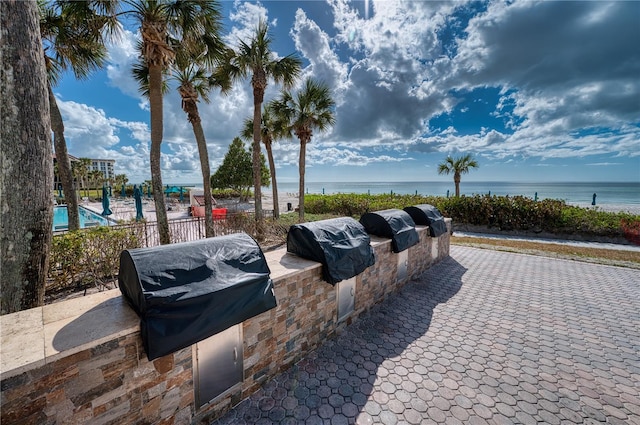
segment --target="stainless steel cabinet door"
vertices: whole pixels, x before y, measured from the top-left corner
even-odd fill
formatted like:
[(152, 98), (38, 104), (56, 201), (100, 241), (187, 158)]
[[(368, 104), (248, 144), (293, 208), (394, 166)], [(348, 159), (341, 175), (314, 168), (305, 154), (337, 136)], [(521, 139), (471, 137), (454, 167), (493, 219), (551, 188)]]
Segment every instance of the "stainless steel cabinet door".
[(206, 404), (232, 387), (243, 380), (243, 365), (242, 324), (238, 324), (195, 344), (194, 349), (194, 356), (195, 360), (194, 373), (195, 397), (198, 408)]

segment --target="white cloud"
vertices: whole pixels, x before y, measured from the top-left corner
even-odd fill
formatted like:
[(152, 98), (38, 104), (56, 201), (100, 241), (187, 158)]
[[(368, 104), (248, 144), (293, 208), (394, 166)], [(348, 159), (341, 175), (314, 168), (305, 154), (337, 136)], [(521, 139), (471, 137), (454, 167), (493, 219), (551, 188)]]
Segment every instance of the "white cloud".
[[(477, 3), (466, 2), (372, 1), (369, 19), (359, 15), (353, 4), (346, 0), (328, 0), (333, 21), (313, 20), (317, 10), (301, 2), (288, 29), (283, 15), (269, 21), (270, 26), (290, 35), (299, 53), (309, 62), (303, 74), (329, 83), (337, 103), (335, 128), (326, 134), (315, 134), (307, 155), (307, 166), (342, 165), (354, 166), (412, 159), (408, 154), (472, 152), (488, 160), (508, 161), (514, 158), (570, 158), (602, 155), (640, 158), (640, 78), (640, 49), (635, 41), (640, 38), (635, 2), (553, 2), (533, 1)], [(148, 174), (148, 124), (107, 117), (103, 110), (63, 101), (69, 144), (90, 156), (114, 157), (127, 173)], [(232, 139), (239, 134), (244, 119), (253, 113), (253, 98), (249, 79), (237, 83), (227, 97), (212, 91), (211, 104), (199, 103), (212, 169), (219, 165)], [(199, 161), (191, 126), (187, 121), (174, 86), (164, 100), (163, 181), (200, 179)], [(135, 49), (137, 34), (126, 30), (120, 40), (109, 47), (108, 82), (147, 109), (149, 103), (140, 97), (130, 71), (137, 56)], [(266, 4), (235, 0), (230, 17), (231, 27), (225, 38), (232, 46), (252, 36), (259, 19), (270, 19)], [(476, 124), (475, 106), (459, 105), (461, 94), (493, 88), (500, 94), (493, 105), (483, 105), (495, 120), (506, 123), (500, 129), (483, 122)], [(277, 167), (298, 167), (298, 141), (280, 141), (274, 147)], [(430, 118), (449, 113), (452, 120), (440, 129), (429, 128)], [(270, 82), (267, 88), (266, 102), (277, 95), (280, 88)], [(120, 144), (125, 135), (137, 143), (134, 148)], [(599, 158), (597, 164), (615, 163)], [(93, 140), (84, 147), (82, 140)]]
[(327, 33), (322, 30), (314, 21), (308, 18), (306, 14), (301, 8), (296, 11), (294, 26), (291, 31), (291, 35), (295, 43), (296, 49), (302, 53), (302, 55), (310, 61), (310, 66), (304, 71), (300, 81), (304, 81), (308, 77), (323, 82), (329, 86), (333, 93), (334, 99), (337, 103), (342, 103), (340, 97), (343, 93), (345, 87), (347, 75), (347, 64), (342, 63), (337, 55), (330, 46), (330, 39)]
[(239, 40), (247, 42), (255, 34), (255, 30), (258, 24), (261, 20), (267, 22), (272, 27), (277, 26), (277, 20), (268, 21), (268, 11), (259, 1), (254, 3), (234, 0), (234, 9), (230, 15), (230, 20), (236, 24), (231, 29), (228, 35), (224, 39), (227, 44), (233, 48), (237, 48)]
[(108, 64), (106, 68), (109, 84), (117, 88), (123, 93), (136, 99), (140, 99), (141, 107), (145, 107), (148, 102), (140, 96), (138, 85), (132, 75), (132, 65), (138, 61), (138, 53), (136, 45), (140, 38), (139, 33), (135, 33), (128, 30), (122, 30), (120, 36), (108, 44)]

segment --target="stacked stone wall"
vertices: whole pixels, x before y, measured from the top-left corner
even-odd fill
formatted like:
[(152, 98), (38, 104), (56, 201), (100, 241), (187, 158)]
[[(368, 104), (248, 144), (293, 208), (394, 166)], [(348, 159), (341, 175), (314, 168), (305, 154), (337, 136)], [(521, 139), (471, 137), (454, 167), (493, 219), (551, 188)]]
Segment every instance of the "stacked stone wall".
[[(189, 347), (150, 362), (144, 353), (135, 315), (128, 311), (117, 290), (100, 298), (103, 307), (100, 313), (119, 325), (111, 338), (102, 332), (94, 344), (85, 340), (80, 347), (69, 347), (53, 355), (45, 355), (39, 360), (28, 352), (39, 348), (9, 325), (23, 316), (40, 317), (37, 310), (2, 316), (2, 343), (0, 355), (9, 359), (19, 359), (23, 353), (29, 360), (21, 363), (16, 360), (2, 361), (0, 421), (3, 425), (31, 423), (38, 424), (174, 424), (209, 423), (258, 389), (269, 378), (290, 367), (368, 309), (449, 254), (449, 233), (436, 239), (428, 237), (427, 228), (421, 228), (419, 244), (409, 249), (408, 278), (396, 283), (397, 255), (392, 252), (389, 239), (373, 243), (377, 263), (356, 277), (355, 310), (345, 321), (337, 324), (337, 295), (335, 287), (323, 281), (320, 264), (272, 273), (278, 307), (242, 322), (244, 381), (200, 409), (195, 406), (193, 349)], [(89, 324), (89, 314), (79, 314), (72, 322), (72, 329), (101, 325), (95, 323)], [(72, 309), (82, 301), (84, 310), (90, 300), (86, 297), (81, 301), (65, 301), (55, 308)], [(60, 337), (59, 327), (49, 337), (44, 319), (41, 323), (43, 339)], [(291, 255), (281, 252), (279, 258)]]

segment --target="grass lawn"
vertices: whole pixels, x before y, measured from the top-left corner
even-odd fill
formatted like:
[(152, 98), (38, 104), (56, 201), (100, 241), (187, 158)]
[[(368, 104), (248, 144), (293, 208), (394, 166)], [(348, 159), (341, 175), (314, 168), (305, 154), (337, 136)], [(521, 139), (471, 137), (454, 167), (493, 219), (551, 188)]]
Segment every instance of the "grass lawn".
[(589, 262), (593, 263), (619, 266), (640, 269), (640, 251), (634, 251), (572, 246), (561, 244), (514, 240), (472, 237), (453, 236), (451, 239), (451, 245), (458, 245), (520, 253)]

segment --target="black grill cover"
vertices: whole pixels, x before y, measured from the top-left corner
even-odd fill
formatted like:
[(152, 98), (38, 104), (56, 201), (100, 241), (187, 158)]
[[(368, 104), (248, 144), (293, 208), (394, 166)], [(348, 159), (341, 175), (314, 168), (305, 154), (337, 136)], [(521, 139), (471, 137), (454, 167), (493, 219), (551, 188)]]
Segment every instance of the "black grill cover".
[(405, 250), (419, 242), (419, 237), (415, 227), (415, 223), (408, 213), (399, 209), (389, 209), (379, 211), (366, 213), (361, 217), (360, 222), (368, 233), (374, 235), (392, 239), (392, 251), (397, 253)]
[(444, 218), (437, 208), (429, 204), (420, 204), (420, 205), (405, 207), (404, 210), (409, 214), (416, 224), (429, 226), (429, 232), (431, 237), (437, 237), (447, 232)]
[(352, 218), (344, 217), (294, 225), (290, 227), (287, 238), (287, 251), (304, 258), (322, 263), (323, 279), (333, 285), (341, 281), (357, 275), (375, 263), (374, 253), (370, 243), (370, 238), (362, 225)]
[(276, 306), (270, 272), (263, 253), (255, 241), (248, 234), (241, 233), (230, 235), (156, 247), (126, 250), (121, 253), (118, 281), (123, 296), (140, 317), (142, 341), (149, 360), (155, 359), (191, 345)]

